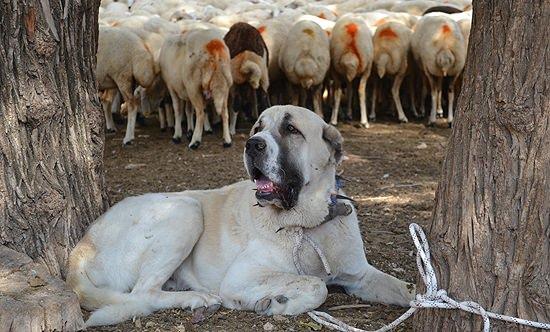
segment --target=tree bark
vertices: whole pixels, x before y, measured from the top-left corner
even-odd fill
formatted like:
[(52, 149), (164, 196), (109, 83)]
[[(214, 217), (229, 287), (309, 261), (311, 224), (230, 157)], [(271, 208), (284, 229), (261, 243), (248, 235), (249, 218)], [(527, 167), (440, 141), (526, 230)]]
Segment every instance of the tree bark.
[[(548, 77), (549, 69), (549, 34), (550, 1), (485, 1), (474, 1), (474, 17), (462, 92), (439, 184), (429, 237), (433, 260), (440, 288), (446, 289), (453, 299), (476, 301), (489, 311), (542, 322), (550, 322), (550, 107)], [(417, 331), (465, 331), (480, 330), (482, 323), (480, 317), (455, 310), (421, 309), (414, 317), (414, 326)], [(528, 330), (517, 325), (492, 322), (493, 331)], [(423, 292), (424, 288), (419, 280), (419, 291)]]
[(99, 0), (5, 0), (0, 6), (0, 331), (72, 331), (84, 327), (77, 296), (59, 278), (65, 274), (68, 255), (89, 224), (107, 208), (103, 169), (104, 129), (95, 76)]
[(62, 276), (65, 272), (69, 251), (81, 237), (89, 224), (103, 212), (107, 205), (103, 174), (103, 121), (98, 98), (95, 76), (99, 0), (37, 0), (31, 1), (3, 1), (0, 7), (0, 239), (0, 244), (25, 254), (46, 267), (53, 276)]

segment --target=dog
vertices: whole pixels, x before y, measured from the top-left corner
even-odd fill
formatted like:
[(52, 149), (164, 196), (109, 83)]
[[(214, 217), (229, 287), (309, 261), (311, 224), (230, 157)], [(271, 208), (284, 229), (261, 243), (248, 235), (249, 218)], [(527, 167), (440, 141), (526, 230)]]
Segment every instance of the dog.
[(67, 284), (76, 292), (83, 308), (93, 311), (86, 326), (115, 324), (136, 316), (146, 315), (158, 310), (172, 308), (224, 307), (241, 310), (252, 310), (265, 315), (295, 315), (310, 311), (323, 304), (327, 296), (327, 285), (341, 285), (347, 293), (365, 300), (407, 306), (414, 296), (414, 286), (378, 270), (370, 265), (366, 259), (356, 213), (350, 203), (348, 213), (333, 215), (333, 203), (341, 204), (342, 191), (337, 187), (336, 170), (343, 157), (343, 138), (336, 128), (325, 123), (321, 117), (304, 108), (289, 105), (271, 107), (262, 113), (252, 129), (244, 151), (244, 163), (250, 179), (214, 190), (185, 191), (178, 193), (153, 193), (124, 199), (112, 207), (92, 224), (87, 233), (70, 254)]

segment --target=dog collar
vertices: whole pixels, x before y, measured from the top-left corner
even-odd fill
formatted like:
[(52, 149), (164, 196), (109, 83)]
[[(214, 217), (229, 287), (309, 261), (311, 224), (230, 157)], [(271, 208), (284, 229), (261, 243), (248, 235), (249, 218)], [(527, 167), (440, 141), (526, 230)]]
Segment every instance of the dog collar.
[(329, 213), (325, 217), (321, 224), (323, 224), (339, 216), (347, 216), (351, 214), (353, 210), (352, 207), (345, 202), (340, 201), (345, 199), (346, 201), (355, 202), (352, 198), (339, 194), (340, 189), (344, 188), (344, 178), (339, 175), (335, 175), (335, 187), (334, 192), (331, 192), (329, 199), (328, 207)]

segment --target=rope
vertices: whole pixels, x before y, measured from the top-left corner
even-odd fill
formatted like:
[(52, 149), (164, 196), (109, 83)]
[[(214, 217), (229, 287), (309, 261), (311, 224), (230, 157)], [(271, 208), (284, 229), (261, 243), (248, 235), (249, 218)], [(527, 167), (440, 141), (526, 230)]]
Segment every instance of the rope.
[[(423, 308), (458, 309), (481, 316), (484, 324), (483, 331), (490, 332), (490, 318), (496, 319), (537, 328), (550, 330), (550, 323), (542, 323), (499, 314), (486, 311), (480, 304), (472, 301), (468, 301), (458, 302), (447, 296), (447, 291), (438, 288), (437, 280), (434, 269), (431, 264), (430, 249), (427, 239), (422, 229), (419, 225), (412, 223), (409, 227), (410, 233), (417, 251), (417, 266), (426, 288), (426, 294), (417, 294), (415, 300), (411, 301), (411, 308), (391, 323), (375, 331), (378, 332), (384, 332), (394, 328), (413, 315), (418, 309)], [(369, 332), (348, 325), (341, 321), (324, 312), (314, 310), (307, 313), (316, 322), (332, 329), (344, 332)], [(299, 248), (294, 247), (296, 255)]]
[(295, 243), (293, 249), (293, 260), (296, 268), (299, 274), (301, 275), (305, 274), (302, 266), (300, 262), (299, 252), (302, 247), (304, 239), (310, 244), (320, 258), (326, 273), (331, 276), (331, 270), (325, 255), (319, 247), (309, 236), (305, 234), (302, 227), (298, 227), (295, 239)]

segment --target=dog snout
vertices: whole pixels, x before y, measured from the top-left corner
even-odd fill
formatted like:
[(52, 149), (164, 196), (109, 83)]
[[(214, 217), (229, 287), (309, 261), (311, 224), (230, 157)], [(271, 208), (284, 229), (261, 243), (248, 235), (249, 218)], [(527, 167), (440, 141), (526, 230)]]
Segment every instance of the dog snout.
[(257, 137), (251, 137), (251, 138), (247, 140), (245, 147), (246, 149), (246, 153), (251, 156), (255, 156), (260, 154), (264, 152), (267, 146), (266, 142), (263, 138)]

